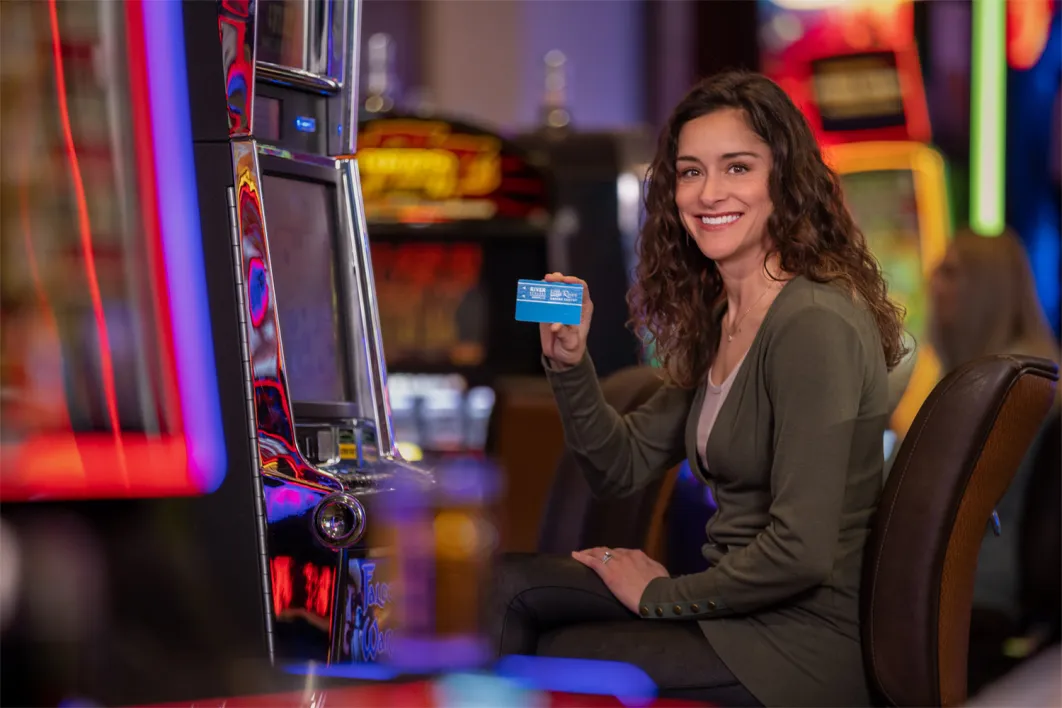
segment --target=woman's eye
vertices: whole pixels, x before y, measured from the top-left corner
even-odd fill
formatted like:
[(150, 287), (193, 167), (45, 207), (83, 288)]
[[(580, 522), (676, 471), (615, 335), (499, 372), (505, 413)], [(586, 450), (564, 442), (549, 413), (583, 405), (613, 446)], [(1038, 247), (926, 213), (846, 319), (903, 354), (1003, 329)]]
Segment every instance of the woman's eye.
[(679, 171), (680, 176), (684, 178), (689, 178), (696, 177), (700, 172), (695, 168), (686, 168)]
[(749, 170), (748, 166), (743, 164), (732, 164), (727, 170), (732, 174), (746, 174)]

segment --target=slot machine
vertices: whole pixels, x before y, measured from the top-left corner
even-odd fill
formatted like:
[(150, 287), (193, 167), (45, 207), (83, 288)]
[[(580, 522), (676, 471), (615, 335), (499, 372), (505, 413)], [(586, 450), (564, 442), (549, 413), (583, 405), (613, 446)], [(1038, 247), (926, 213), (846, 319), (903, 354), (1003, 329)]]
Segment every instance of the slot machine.
[[(0, 441), (0, 519), (3, 541), (2, 703), (20, 705), (53, 704), (84, 698), (114, 705), (250, 688), (269, 672), (270, 625), (259, 534), (260, 491), (251, 462), (252, 445), (225, 194), (233, 171), (224, 161), (205, 171), (203, 143), (197, 143), (186, 66), (187, 31), (180, 2), (3, 2), (3, 173), (2, 434)], [(199, 3), (214, 12), (212, 32), (217, 60), (213, 109), (225, 120), (216, 6)]]
[[(458, 466), (432, 470), (406, 462), (398, 451), (392, 414), (383, 302), (392, 301), (377, 282), (365, 199), (378, 175), (373, 153), (362, 153), (357, 88), (360, 22), (360, 2), (260, 2), (252, 12), (222, 0), (217, 15), (226, 83), (226, 126), (233, 185), (227, 192), (245, 354), (249, 369), (264, 517), (263, 555), (271, 603), (272, 659), (275, 664), (317, 662), (334, 666), (389, 663), (425, 670), (478, 665), (483, 658), (475, 613), (492, 545), (492, 529), (480, 506), (491, 497), (492, 471)], [(186, 21), (195, 6), (186, 4)]]

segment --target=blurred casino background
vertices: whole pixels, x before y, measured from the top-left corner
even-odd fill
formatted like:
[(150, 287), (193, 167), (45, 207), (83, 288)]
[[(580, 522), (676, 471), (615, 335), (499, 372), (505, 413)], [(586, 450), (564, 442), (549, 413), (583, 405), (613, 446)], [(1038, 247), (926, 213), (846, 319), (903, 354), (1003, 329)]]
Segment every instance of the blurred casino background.
[[(779, 82), (807, 115), (907, 318), (917, 350), (885, 440), (889, 458), (944, 369), (928, 340), (933, 275), (958, 230), (1001, 239), (1007, 226), (1018, 237), (1058, 351), (1059, 307), (1062, 4), (1054, 0), (521, 0), (211, 1), (4, 0), (0, 5), (0, 317), (0, 607), (4, 705), (178, 701), (281, 687), (264, 659), (316, 662), (321, 677), (392, 654), (390, 629), (444, 640), (422, 670), (478, 666), (476, 610), (492, 557), (504, 551), (564, 551), (598, 542), (644, 548), (676, 573), (700, 570), (699, 537), (715, 503), (684, 464), (641, 498), (600, 505), (578, 484), (540, 364), (536, 327), (513, 321), (515, 281), (558, 269), (587, 279), (597, 307), (589, 345), (602, 378), (651, 374), (654, 354), (626, 325), (625, 294), (634, 265), (644, 175), (668, 112), (695, 80), (726, 68), (758, 69)], [(1057, 637), (1057, 614), (1016, 630), (1015, 607), (1004, 602), (974, 615), (971, 695)], [(543, 689), (595, 692), (588, 683), (526, 668)], [(617, 408), (637, 404), (637, 382), (609, 389)], [(1005, 549), (989, 560), (1014, 582), (1017, 551)]]

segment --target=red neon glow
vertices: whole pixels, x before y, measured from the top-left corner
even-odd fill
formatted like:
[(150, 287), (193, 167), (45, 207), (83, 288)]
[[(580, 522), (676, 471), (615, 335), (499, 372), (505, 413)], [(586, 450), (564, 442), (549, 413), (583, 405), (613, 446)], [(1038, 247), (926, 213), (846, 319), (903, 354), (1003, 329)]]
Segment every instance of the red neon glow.
[(183, 430), (173, 342), (171, 336), (172, 328), (166, 270), (161, 247), (161, 233), (157, 201), (150, 96), (142, 0), (128, 0), (125, 4), (126, 35), (129, 61), (130, 96), (137, 175), (137, 189), (151, 276), (157, 339), (159, 343), (160, 370), (163, 378), (160, 394), (169, 434), (180, 435)]
[(1046, 47), (1049, 37), (1054, 6), (1054, 0), (1009, 0), (1006, 7), (1007, 41), (1007, 59), (1010, 67), (1020, 70), (1028, 70), (1038, 63)]
[[(187, 492), (187, 453), (183, 437), (161, 438), (132, 433), (124, 434), (122, 448), (117, 448), (109, 434), (81, 434), (58, 433), (36, 436), (16, 446), (0, 446), (0, 456), (4, 464), (4, 479), (0, 497), (5, 500), (35, 498), (108, 498), (129, 496), (130, 491), (152, 495), (169, 495)], [(135, 487), (131, 487), (129, 477), (120, 473), (123, 463), (143, 473), (137, 474)]]
[(64, 141), (73, 179), (78, 215), (79, 232), (90, 296), (95, 317), (99, 341), (101, 374), (108, 416), (112, 428), (116, 465), (126, 488), (129, 484), (127, 467), (118, 415), (112, 356), (93, 253), (92, 238), (86, 195), (74, 142), (67, 102), (67, 94), (57, 13), (56, 0), (49, 0), (49, 9), (58, 106)]
[(300, 573), (303, 583), (303, 595), (297, 600), (295, 596), (294, 559), (289, 556), (278, 556), (271, 559), (270, 564), (274, 613), (278, 616), (288, 609), (304, 610), (321, 618), (330, 617), (334, 580), (333, 568), (319, 567), (311, 563), (306, 563), (301, 566)]
[(271, 559), (270, 563), (274, 613), (278, 615), (291, 606), (293, 598), (292, 557), (281, 556)]
[(322, 617), (328, 617), (331, 606), (332, 584), (332, 570), (326, 567), (318, 569), (314, 564), (306, 563), (303, 569), (305, 579), (306, 601), (306, 608), (312, 612)]

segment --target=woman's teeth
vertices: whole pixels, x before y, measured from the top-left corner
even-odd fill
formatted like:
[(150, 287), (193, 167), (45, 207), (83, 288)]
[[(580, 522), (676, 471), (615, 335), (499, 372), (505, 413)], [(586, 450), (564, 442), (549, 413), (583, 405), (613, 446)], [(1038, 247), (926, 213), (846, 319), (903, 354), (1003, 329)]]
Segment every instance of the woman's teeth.
[(731, 215), (713, 216), (715, 217), (703, 216), (701, 218), (702, 223), (709, 225), (724, 225), (732, 223), (738, 220), (741, 216), (741, 214), (729, 214)]

